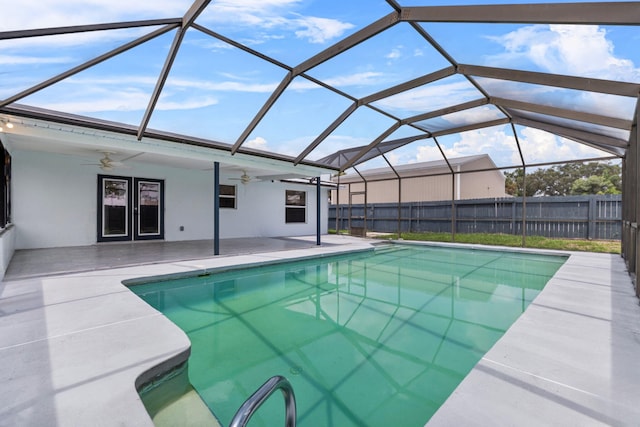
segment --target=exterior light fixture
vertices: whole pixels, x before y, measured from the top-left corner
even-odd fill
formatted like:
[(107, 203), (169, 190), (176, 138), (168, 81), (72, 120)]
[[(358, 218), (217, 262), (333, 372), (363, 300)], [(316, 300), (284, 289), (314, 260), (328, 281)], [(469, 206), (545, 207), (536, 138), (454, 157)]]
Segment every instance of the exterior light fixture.
[(10, 129), (14, 128), (14, 124), (7, 120), (0, 120), (0, 132), (4, 132), (5, 130), (5, 128)]

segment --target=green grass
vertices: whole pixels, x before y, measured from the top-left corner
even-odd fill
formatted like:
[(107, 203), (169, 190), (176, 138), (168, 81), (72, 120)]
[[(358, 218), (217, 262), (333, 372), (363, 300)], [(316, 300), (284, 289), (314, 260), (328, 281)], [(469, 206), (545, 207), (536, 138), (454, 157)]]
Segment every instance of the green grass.
[[(621, 246), (620, 241), (590, 240), (572, 239), (559, 239), (536, 236), (527, 236), (525, 247), (531, 248), (594, 252), (619, 254), (621, 251)], [(479, 244), (501, 246), (522, 247), (522, 236), (499, 234), (468, 234), (456, 233), (454, 242), (461, 243)], [(447, 233), (402, 233), (401, 238), (407, 240), (445, 242), (451, 242), (451, 234)], [(375, 237), (382, 239), (397, 238), (397, 234), (391, 233)]]

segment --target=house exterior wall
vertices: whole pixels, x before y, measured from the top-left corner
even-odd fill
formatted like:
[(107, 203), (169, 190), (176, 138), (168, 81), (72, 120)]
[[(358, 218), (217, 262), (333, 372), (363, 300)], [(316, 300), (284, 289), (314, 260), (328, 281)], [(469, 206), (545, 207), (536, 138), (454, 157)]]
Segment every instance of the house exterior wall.
[[(40, 248), (89, 245), (96, 244), (97, 236), (97, 175), (104, 173), (96, 166), (81, 165), (88, 161), (81, 157), (30, 151), (14, 151), (12, 155), (13, 161), (13, 194), (12, 217), (16, 232), (16, 249)], [(265, 237), (311, 235), (316, 233), (316, 186), (308, 186), (275, 182), (253, 182), (245, 185), (221, 175), (221, 183), (237, 185), (237, 209), (220, 209), (220, 238), (247, 237)], [(109, 175), (132, 176), (150, 179), (161, 179), (165, 181), (165, 241), (212, 239), (214, 226), (213, 219), (213, 171), (190, 170), (131, 162), (132, 169), (113, 170)], [(285, 224), (285, 189), (307, 190), (307, 223)], [(323, 189), (321, 212), (321, 233), (327, 233), (328, 193)]]

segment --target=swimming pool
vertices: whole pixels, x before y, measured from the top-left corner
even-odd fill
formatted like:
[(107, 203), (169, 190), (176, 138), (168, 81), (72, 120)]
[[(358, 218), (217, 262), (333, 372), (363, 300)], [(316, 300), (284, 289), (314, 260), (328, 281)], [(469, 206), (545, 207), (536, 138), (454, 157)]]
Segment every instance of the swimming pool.
[[(189, 380), (223, 425), (228, 425), (236, 410), (267, 378), (277, 374), (287, 377), (296, 392), (299, 426), (385, 426), (390, 425), (423, 426), (477, 362), (527, 307), (566, 259), (557, 256), (424, 246), (394, 245), (381, 250), (223, 272), (208, 276), (133, 286), (132, 290), (182, 328), (192, 341), (192, 354), (189, 360)], [(251, 425), (282, 425), (284, 417), (284, 406), (280, 398), (271, 398), (252, 419)]]

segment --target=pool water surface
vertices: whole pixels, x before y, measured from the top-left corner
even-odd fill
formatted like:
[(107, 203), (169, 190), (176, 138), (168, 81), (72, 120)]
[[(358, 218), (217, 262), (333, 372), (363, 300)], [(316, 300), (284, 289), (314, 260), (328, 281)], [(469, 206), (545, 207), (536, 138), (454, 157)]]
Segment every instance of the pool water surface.
[[(206, 276), (132, 286), (132, 290), (185, 331), (192, 342), (192, 353), (189, 359), (189, 380), (223, 425), (228, 425), (238, 408), (262, 384), (273, 375), (283, 375), (292, 383), (296, 395), (299, 426), (423, 426), (474, 366), (521, 314), (565, 261), (567, 257), (511, 252), (405, 245), (391, 245), (386, 249), (222, 272)], [(252, 418), (250, 426), (271, 426), (284, 424), (284, 402), (278, 392)]]

